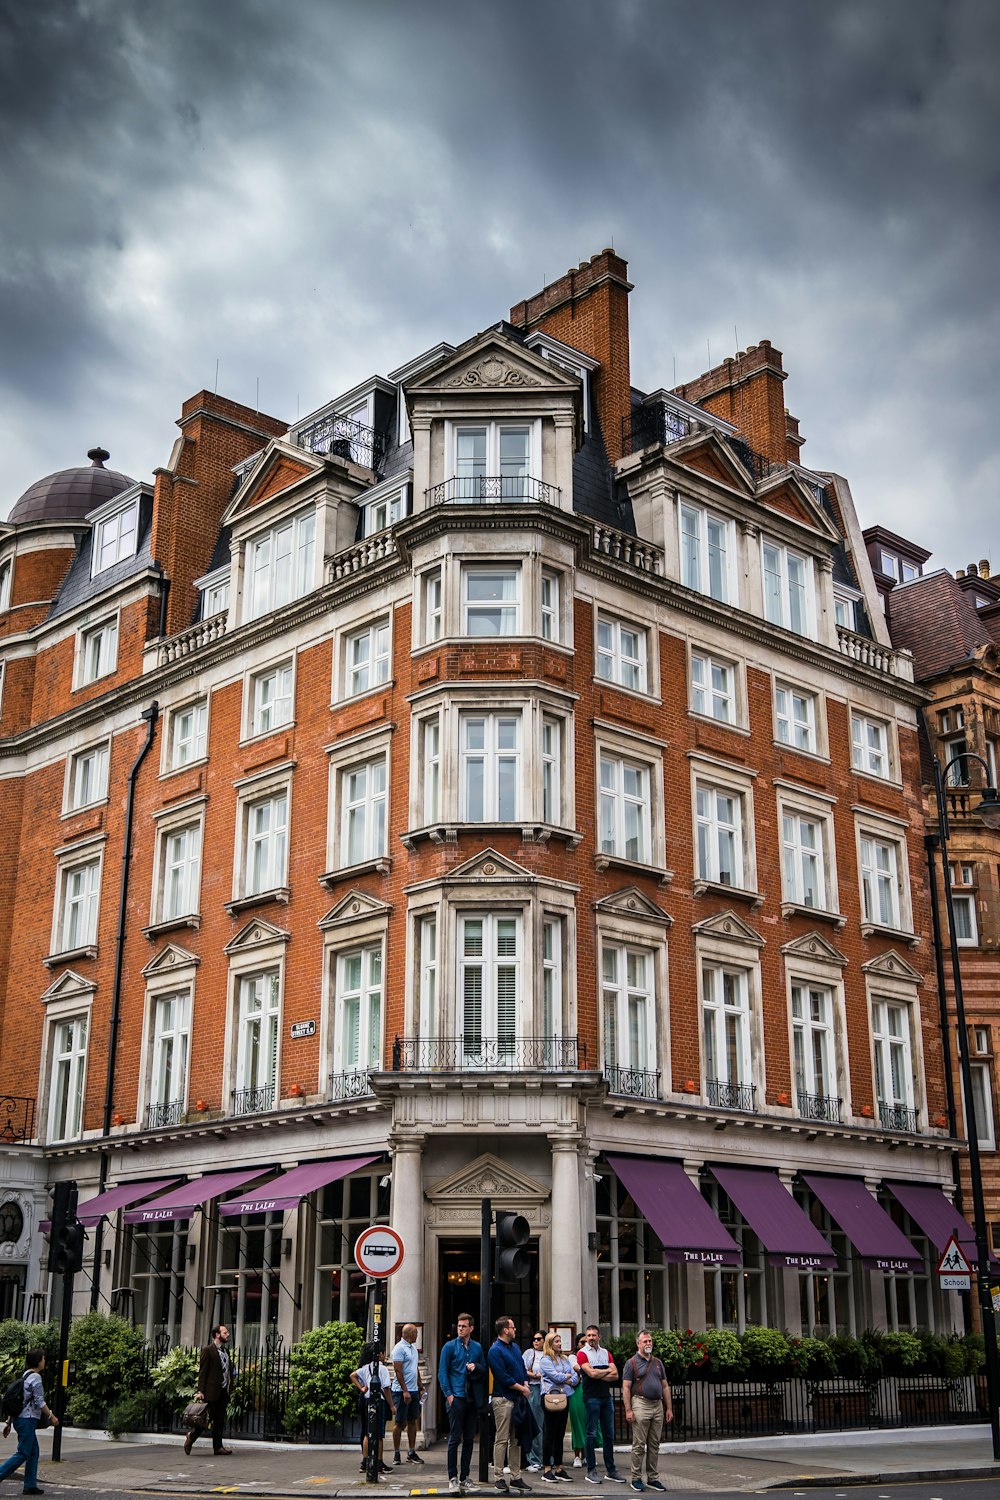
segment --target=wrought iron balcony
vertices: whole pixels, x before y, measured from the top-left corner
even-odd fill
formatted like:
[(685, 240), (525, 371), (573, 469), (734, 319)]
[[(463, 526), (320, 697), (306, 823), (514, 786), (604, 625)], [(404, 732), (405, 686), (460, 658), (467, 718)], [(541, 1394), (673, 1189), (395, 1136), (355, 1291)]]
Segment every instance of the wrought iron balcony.
[(643, 1099), (659, 1099), (659, 1071), (635, 1069), (617, 1066), (606, 1066), (603, 1072), (611, 1095)]
[(798, 1092), (797, 1097), (799, 1115), (804, 1119), (837, 1124), (841, 1123), (841, 1098), (837, 1097)]
[(236, 1116), (245, 1116), (265, 1112), (274, 1107), (276, 1089), (274, 1083), (232, 1091), (232, 1114)]
[(755, 1086), (751, 1084), (742, 1084), (709, 1078), (706, 1082), (706, 1091), (709, 1104), (716, 1107), (751, 1113), (755, 1112)]
[(636, 453), (649, 446), (657, 444), (669, 445), (695, 433), (714, 431), (758, 484), (781, 466), (773, 463), (755, 451), (740, 437), (722, 431), (709, 422), (701, 422), (691, 414), (663, 403), (634, 408), (623, 420), (623, 447), (626, 454)]
[(454, 477), (427, 490), (428, 504), (459, 503), (497, 503), (510, 502), (556, 504), (559, 492), (557, 487), (528, 476), (482, 476)]
[(181, 1122), (184, 1109), (184, 1104), (182, 1098), (170, 1101), (148, 1103), (146, 1113), (147, 1117), (146, 1124), (148, 1129), (154, 1129), (177, 1125)]
[(0, 1095), (0, 1144), (15, 1144), (27, 1142), (34, 1138), (35, 1099), (26, 1097)]
[(882, 1126), (889, 1130), (916, 1133), (918, 1128), (918, 1111), (903, 1105), (879, 1101), (878, 1107), (879, 1115), (879, 1120)]
[(353, 1070), (331, 1074), (329, 1080), (330, 1097), (334, 1102), (371, 1096), (372, 1092), (369, 1073), (365, 1070)]
[(392, 1051), (392, 1071), (443, 1072), (510, 1070), (570, 1071), (586, 1068), (586, 1047), (575, 1037), (483, 1037), (470, 1034), (456, 1037), (395, 1037)]
[(384, 458), (386, 442), (385, 435), (362, 423), (344, 416), (329, 415), (306, 427), (299, 430), (296, 439), (297, 445), (307, 451), (349, 459), (359, 465), (378, 471)]

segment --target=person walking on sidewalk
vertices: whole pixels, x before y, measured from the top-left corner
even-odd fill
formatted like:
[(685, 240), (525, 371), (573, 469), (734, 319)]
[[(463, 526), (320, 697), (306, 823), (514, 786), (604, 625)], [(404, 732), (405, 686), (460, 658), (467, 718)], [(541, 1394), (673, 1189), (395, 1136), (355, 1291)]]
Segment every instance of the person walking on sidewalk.
[(543, 1408), (543, 1480), (550, 1482), (572, 1482), (563, 1465), (563, 1447), (568, 1414), (570, 1392), (578, 1385), (580, 1378), (578, 1367), (563, 1352), (560, 1332), (554, 1331), (545, 1336), (542, 1357), (538, 1360)]
[(585, 1454), (587, 1482), (594, 1484), (602, 1483), (596, 1467), (596, 1443), (598, 1427), (603, 1430), (603, 1454), (608, 1479), (623, 1484), (626, 1478), (616, 1470), (614, 1452), (614, 1417), (610, 1386), (618, 1377), (617, 1368), (608, 1350), (601, 1343), (598, 1325), (589, 1325), (586, 1330), (584, 1346), (577, 1356), (583, 1378), (583, 1392), (586, 1417)]
[[(658, 1478), (659, 1445), (665, 1421), (668, 1425), (673, 1419), (671, 1392), (662, 1361), (653, 1354), (653, 1338), (649, 1330), (641, 1330), (636, 1337), (636, 1353), (628, 1359), (624, 1367), (622, 1392), (626, 1419), (632, 1431), (631, 1470), (630, 1480), (632, 1489), (641, 1492), (645, 1489), (662, 1491), (666, 1488)], [(645, 1483), (642, 1477), (645, 1460)]]
[(542, 1469), (543, 1449), (543, 1411), (539, 1367), (543, 1352), (544, 1333), (536, 1331), (532, 1339), (532, 1347), (524, 1352), (524, 1360), (529, 1386), (529, 1402), (538, 1427), (538, 1432), (529, 1454), (527, 1467), (530, 1472), (538, 1472)]
[[(25, 1468), (23, 1490), (25, 1495), (40, 1495), (45, 1492), (37, 1485), (39, 1454), (37, 1431), (39, 1422), (45, 1417), (53, 1425), (58, 1425), (58, 1419), (45, 1403), (41, 1374), (45, 1367), (45, 1354), (42, 1348), (28, 1350), (23, 1380), (23, 1404), (20, 1414), (12, 1420), (18, 1435), (17, 1451), (0, 1468), (0, 1481), (5, 1480), (23, 1464)], [(4, 1438), (9, 1435), (11, 1422), (7, 1421), (3, 1430)]]
[(385, 1473), (390, 1472), (390, 1467), (383, 1462), (383, 1442), (386, 1423), (386, 1408), (394, 1415), (391, 1388), (392, 1370), (376, 1351), (376, 1346), (372, 1341), (363, 1346), (359, 1367), (351, 1373), (350, 1380), (359, 1394), (358, 1408), (361, 1432), (362, 1473), (367, 1469), (371, 1404), (376, 1403), (376, 1421), (379, 1471)]
[(494, 1448), (494, 1475), (496, 1492), (506, 1494), (512, 1489), (526, 1492), (529, 1488), (520, 1476), (521, 1450), (514, 1429), (515, 1408), (519, 1397), (527, 1404), (530, 1395), (523, 1357), (515, 1340), (516, 1328), (513, 1319), (503, 1315), (496, 1320), (496, 1338), (489, 1351), (488, 1362), (493, 1379), (492, 1407), (495, 1425)]
[[(208, 1403), (213, 1447), (215, 1456), (231, 1456), (234, 1449), (222, 1445), (227, 1408), (233, 1382), (233, 1365), (228, 1351), (229, 1331), (225, 1325), (218, 1325), (211, 1330), (211, 1342), (201, 1350), (196, 1400)], [(205, 1428), (192, 1428), (184, 1440), (184, 1453), (189, 1456), (194, 1443)]]
[(465, 1494), (470, 1486), (470, 1475), (477, 1417), (482, 1399), (485, 1395), (486, 1363), (482, 1346), (472, 1338), (474, 1322), (470, 1314), (460, 1313), (457, 1320), (457, 1337), (443, 1345), (439, 1361), (438, 1384), (446, 1402), (449, 1430), (447, 1457), (449, 1492)]
[(418, 1331), (415, 1324), (409, 1322), (403, 1326), (401, 1338), (393, 1348), (391, 1356), (394, 1372), (391, 1388), (395, 1413), (393, 1432), (394, 1464), (399, 1466), (402, 1431), (406, 1428), (408, 1447), (407, 1462), (423, 1465), (424, 1460), (416, 1452), (416, 1432), (421, 1410), (421, 1396), (422, 1392), (417, 1346)]

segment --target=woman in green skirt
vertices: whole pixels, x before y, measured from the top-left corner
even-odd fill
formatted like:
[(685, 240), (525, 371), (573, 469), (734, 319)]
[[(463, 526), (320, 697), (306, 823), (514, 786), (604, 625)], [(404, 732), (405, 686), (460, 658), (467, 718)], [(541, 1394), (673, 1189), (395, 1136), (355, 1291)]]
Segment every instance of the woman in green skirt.
[[(583, 1384), (582, 1379), (569, 1396), (568, 1407), (574, 1456), (573, 1467), (583, 1467), (585, 1447), (586, 1417), (583, 1396)], [(596, 1441), (598, 1447), (603, 1446), (603, 1437), (599, 1423)], [(577, 1352), (584, 1347), (586, 1341), (583, 1335), (577, 1340)]]

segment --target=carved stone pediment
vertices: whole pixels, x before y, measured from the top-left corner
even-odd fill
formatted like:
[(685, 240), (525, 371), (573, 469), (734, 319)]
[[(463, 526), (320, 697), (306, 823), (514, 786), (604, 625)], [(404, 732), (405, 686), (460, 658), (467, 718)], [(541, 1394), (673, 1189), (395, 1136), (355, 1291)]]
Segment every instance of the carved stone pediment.
[(448, 388), (465, 387), (524, 387), (537, 386), (540, 382), (535, 376), (501, 356), (494, 351), (490, 351), (485, 357), (452, 375), (447, 382)]
[(560, 391), (570, 392), (579, 389), (579, 378), (538, 353), (492, 329), (454, 353), (450, 358), (409, 382), (407, 388), (412, 397), (437, 392), (466, 392), (470, 393), (511, 390)]
[(450, 873), (449, 879), (459, 878), (480, 880), (503, 879), (535, 882), (538, 878), (533, 872), (491, 848), (490, 847), (454, 868)]
[(639, 920), (653, 921), (668, 927), (672, 924), (673, 919), (634, 885), (600, 899), (594, 903), (595, 912)]
[(920, 985), (924, 984), (924, 977), (903, 957), (892, 950), (881, 954), (861, 966), (866, 974), (885, 977)]
[(365, 892), (356, 889), (351, 891), (333, 906), (318, 923), (319, 928), (325, 931), (366, 921), (375, 918), (388, 918), (393, 909), (391, 905)]
[(765, 945), (765, 939), (731, 909), (723, 912), (714, 914), (693, 926), (692, 930), (695, 934), (761, 948)]
[(522, 1173), (491, 1153), (485, 1153), (447, 1177), (429, 1186), (426, 1191), (426, 1198), (433, 1203), (468, 1206), (477, 1205), (483, 1197), (492, 1198), (495, 1207), (507, 1205), (522, 1208), (547, 1202), (550, 1196), (548, 1187)]
[(257, 918), (247, 923), (223, 950), (227, 956), (280, 942), (284, 943), (290, 940), (290, 933), (261, 918)]
[(95, 982), (82, 976), (71, 970), (65, 970), (58, 979), (43, 992), (41, 999), (44, 1004), (71, 997), (76, 998), (93, 994), (97, 987)]
[(201, 961), (199, 956), (176, 944), (168, 943), (141, 971), (144, 977), (149, 978), (167, 972), (177, 971), (186, 968), (196, 967)]
[(814, 931), (797, 937), (783, 946), (780, 952), (787, 956), (798, 956), (820, 962), (827, 962), (844, 968), (849, 960), (819, 932)]

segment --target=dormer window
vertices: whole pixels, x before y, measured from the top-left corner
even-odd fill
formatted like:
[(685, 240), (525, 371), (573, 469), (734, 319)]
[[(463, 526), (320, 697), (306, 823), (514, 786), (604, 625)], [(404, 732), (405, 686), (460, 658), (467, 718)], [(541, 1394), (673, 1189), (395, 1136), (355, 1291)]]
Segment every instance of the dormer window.
[(408, 503), (409, 485), (397, 485), (391, 489), (383, 492), (368, 500), (363, 507), (363, 536), (368, 537), (385, 530), (405, 518), (409, 509)]
[(884, 549), (879, 550), (879, 566), (881, 572), (888, 575), (897, 581), (904, 583), (920, 577), (922, 573), (922, 568), (916, 564)]
[(95, 529), (92, 556), (92, 576), (96, 576), (119, 562), (135, 555), (138, 525), (139, 501), (137, 495), (126, 504), (98, 521)]
[(279, 523), (267, 531), (257, 535), (248, 542), (244, 592), (244, 619), (255, 619), (309, 592), (314, 585), (314, 571), (316, 515), (312, 508)]
[(449, 424), (447, 441), (450, 478), (433, 493), (432, 499), (464, 503), (549, 500), (549, 488), (539, 482), (540, 424), (535, 421)]
[(200, 619), (205, 620), (226, 612), (229, 608), (230, 586), (230, 569), (228, 565), (195, 582), (201, 593)]
[(853, 632), (858, 632), (860, 621), (859, 612), (860, 596), (849, 590), (844, 585), (837, 585), (834, 590), (834, 599), (836, 624)]

